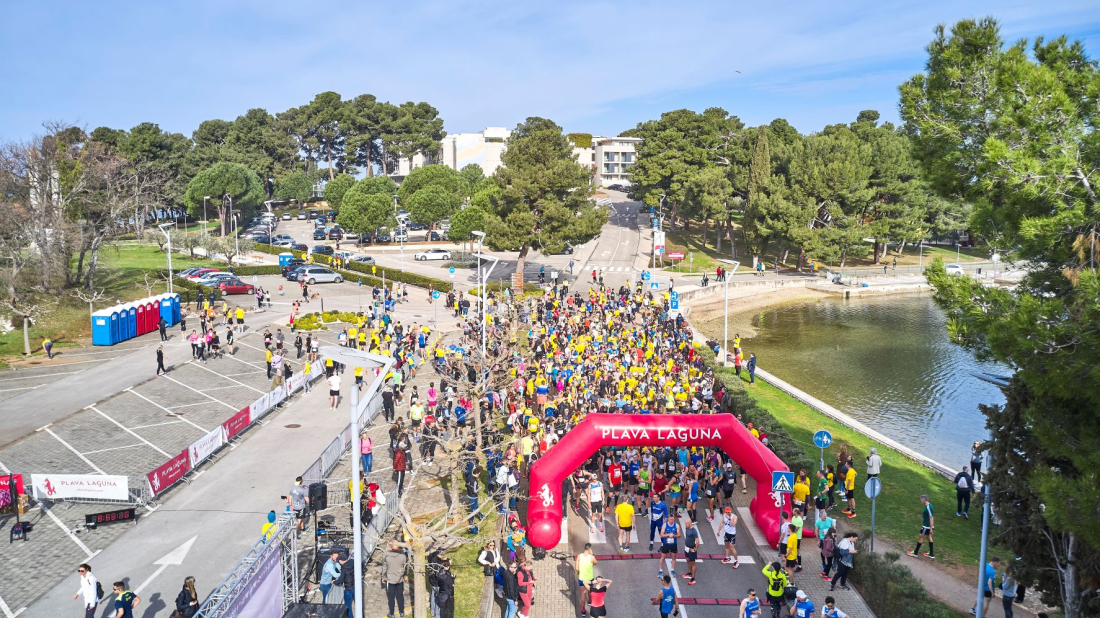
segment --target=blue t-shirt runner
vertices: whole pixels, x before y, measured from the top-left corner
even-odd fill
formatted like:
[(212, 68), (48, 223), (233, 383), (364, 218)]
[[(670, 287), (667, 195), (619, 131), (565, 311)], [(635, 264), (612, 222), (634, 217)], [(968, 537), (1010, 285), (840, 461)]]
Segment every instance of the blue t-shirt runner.
[(671, 586), (671, 584), (666, 584), (661, 588), (660, 599), (660, 612), (663, 618), (671, 616), (675, 608), (676, 602), (676, 597), (674, 589)]

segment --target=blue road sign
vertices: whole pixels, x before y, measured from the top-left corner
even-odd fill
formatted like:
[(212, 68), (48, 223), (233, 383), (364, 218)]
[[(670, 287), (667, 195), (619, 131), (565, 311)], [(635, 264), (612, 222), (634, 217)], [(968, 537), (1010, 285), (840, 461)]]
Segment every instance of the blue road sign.
[(675, 310), (679, 310), (679, 304), (678, 300), (673, 300), (671, 301), (670, 302), (670, 309)]
[(651, 282), (650, 285), (650, 290), (658, 290), (659, 288), (659, 283), (657, 282)]
[(455, 272), (455, 267), (450, 267), (449, 269), (449, 273), (452, 274), (456, 273)]
[(643, 271), (641, 275), (641, 279), (644, 281), (649, 281), (651, 277), (651, 273), (648, 271)]
[(432, 293), (432, 297), (433, 299), (437, 299), (440, 297), (440, 293), (438, 290), (434, 290)]
[(361, 277), (359, 278), (358, 279), (358, 286), (362, 287), (362, 281)]
[(670, 299), (674, 300), (678, 300), (678, 296), (679, 296), (678, 292), (674, 291), (670, 291)]
[(827, 448), (830, 446), (833, 440), (831, 434), (825, 430), (819, 430), (814, 434), (813, 439), (815, 445), (822, 449)]
[(792, 472), (773, 471), (772, 476), (772, 491), (782, 493), (792, 493), (794, 481), (794, 473)]

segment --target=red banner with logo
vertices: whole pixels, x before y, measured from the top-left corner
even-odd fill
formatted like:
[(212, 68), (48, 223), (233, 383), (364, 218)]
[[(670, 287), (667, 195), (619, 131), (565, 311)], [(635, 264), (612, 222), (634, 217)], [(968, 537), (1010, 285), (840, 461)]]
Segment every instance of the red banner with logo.
[(231, 439), (245, 429), (251, 423), (250, 406), (247, 406), (235, 414), (222, 424), (225, 430), (226, 440)]
[(15, 474), (10, 476), (5, 474), (0, 477), (0, 507), (5, 507), (11, 504), (15, 498), (12, 494), (12, 485), (14, 485), (15, 493), (15, 497), (24, 493), (23, 479), (22, 474)]
[(191, 469), (188, 451), (184, 450), (179, 454), (166, 462), (153, 471), (147, 474), (147, 479), (151, 488), (153, 495), (157, 495), (182, 478)]

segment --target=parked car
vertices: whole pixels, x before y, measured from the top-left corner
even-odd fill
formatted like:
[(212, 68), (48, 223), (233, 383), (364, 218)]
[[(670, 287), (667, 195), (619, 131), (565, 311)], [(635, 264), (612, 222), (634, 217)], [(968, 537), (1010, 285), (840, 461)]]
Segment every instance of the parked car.
[(212, 273), (209, 273), (205, 276), (195, 281), (199, 284), (208, 287), (216, 287), (222, 281), (236, 278), (234, 274), (219, 272)]
[(392, 242), (392, 238), (388, 232), (381, 232), (376, 235), (375, 241), (378, 243), (388, 243)]
[(409, 222), (406, 227), (412, 231), (421, 231), (426, 229), (427, 227), (426, 225), (414, 222)]
[(291, 259), (289, 263), (281, 268), (281, 273), (285, 276), (287, 272), (296, 268), (306, 263), (304, 259), (295, 257)]
[(224, 279), (217, 283), (216, 287), (222, 291), (225, 295), (234, 294), (248, 294), (250, 295), (254, 293), (254, 286), (245, 283), (238, 278)]
[(295, 243), (294, 239), (275, 239), (271, 244), (276, 247), (289, 248), (297, 243)]
[(316, 245), (312, 248), (311, 253), (315, 254), (326, 255), (333, 255), (334, 251), (333, 247), (326, 245)]
[(945, 264), (945, 270), (947, 274), (954, 275), (965, 275), (965, 271), (961, 265), (953, 263), (949, 264)]
[(376, 260), (373, 256), (365, 255), (359, 255), (352, 258), (352, 261), (372, 265), (376, 264)]
[(303, 270), (309, 267), (306, 263), (301, 263), (288, 268), (284, 271), (283, 276), (288, 280), (292, 281), (296, 281), (298, 273)]
[(273, 244), (273, 239), (267, 236), (253, 236), (252, 238), (255, 243), (260, 244), (266, 244), (270, 245)]
[(341, 240), (343, 237), (343, 230), (337, 225), (328, 229), (328, 240)]
[(273, 236), (273, 240), (284, 240), (293, 242), (294, 238), (288, 234), (277, 234), (279, 235)]
[(400, 229), (393, 234), (393, 240), (396, 242), (409, 242), (409, 237), (407, 231)]
[(309, 249), (307, 245), (302, 243), (295, 243), (286, 247), (292, 250), (304, 252), (308, 252)]
[(315, 228), (324, 228), (326, 223), (326, 221), (324, 217), (319, 217), (315, 219), (314, 220), (314, 224)]
[(210, 268), (199, 268), (194, 270), (191, 274), (187, 275), (185, 278), (192, 281), (196, 281), (206, 276), (211, 273), (220, 272), (218, 269)]
[(443, 239), (440, 232), (436, 231), (431, 232), (426, 234), (426, 240), (431, 241), (442, 241)]
[(308, 213), (308, 218), (312, 220), (312, 219), (316, 219), (319, 215), (319, 211), (316, 209), (311, 209)]
[(297, 220), (306, 220), (307, 218), (307, 213), (303, 211), (300, 211), (297, 215)]
[(305, 282), (310, 285), (328, 282), (339, 283), (343, 281), (343, 277), (339, 274), (327, 268), (319, 266), (309, 266), (298, 271), (296, 280)]
[(282, 215), (281, 219), (284, 221), (288, 221), (292, 220), (293, 217), (292, 217), (291, 213), (287, 212)]
[(451, 260), (451, 254), (449, 250), (438, 248), (433, 248), (425, 251), (416, 253), (414, 257), (417, 261), (438, 260)]
[(320, 227), (314, 230), (313, 236), (313, 240), (325, 240), (327, 237), (327, 233), (324, 227)]
[(200, 271), (205, 270), (209, 270), (202, 267), (191, 267), (176, 273), (176, 276), (182, 278), (187, 278), (192, 275)]

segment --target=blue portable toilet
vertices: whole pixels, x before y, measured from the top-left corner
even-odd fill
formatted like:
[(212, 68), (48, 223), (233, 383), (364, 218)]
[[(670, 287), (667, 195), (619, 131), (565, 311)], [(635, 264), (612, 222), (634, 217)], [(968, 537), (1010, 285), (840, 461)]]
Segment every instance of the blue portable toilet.
[(169, 326), (175, 325), (173, 307), (173, 303), (171, 298), (172, 294), (164, 294), (157, 297), (157, 301), (159, 309), (160, 318), (164, 320)]
[(120, 318), (120, 308), (118, 306), (103, 310), (108, 314), (110, 322), (110, 340), (112, 345), (123, 340), (122, 335), (122, 321)]
[(287, 252), (279, 253), (279, 263), (280, 269), (285, 268), (291, 261), (294, 257), (292, 253)]
[(132, 335), (130, 334), (129, 317), (128, 304), (121, 304), (112, 309), (116, 312), (118, 318), (117, 337), (115, 342), (118, 343), (128, 340)]
[(181, 298), (178, 293), (172, 293), (169, 295), (172, 302), (172, 325), (176, 324), (180, 322), (182, 317)]
[(125, 306), (127, 313), (127, 325), (129, 336), (128, 338), (132, 338), (138, 336), (137, 319), (137, 308), (136, 303), (130, 303)]
[(101, 310), (95, 312), (91, 315), (92, 333), (92, 339), (93, 345), (112, 345), (115, 343), (112, 336), (111, 327), (111, 314), (109, 310)]

